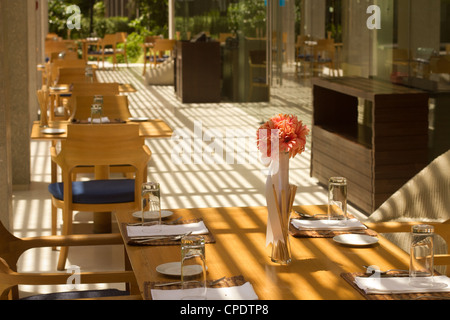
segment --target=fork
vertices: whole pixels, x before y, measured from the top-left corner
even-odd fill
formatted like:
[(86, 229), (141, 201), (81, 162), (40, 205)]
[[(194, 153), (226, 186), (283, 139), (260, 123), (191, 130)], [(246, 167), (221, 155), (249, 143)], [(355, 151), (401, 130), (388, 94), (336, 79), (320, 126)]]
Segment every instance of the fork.
[[(396, 272), (409, 273), (409, 270), (395, 269), (391, 269), (384, 271), (380, 271), (373, 269), (372, 270), (371, 274), (378, 272), (381, 274), (387, 274), (391, 272)], [(367, 266), (363, 265), (363, 267), (367, 269), (366, 272), (368, 274), (370, 274), (369, 270), (368, 272), (369, 266)]]
[[(156, 284), (153, 286), (158, 287), (174, 285), (178, 285), (182, 283), (181, 281), (175, 281), (177, 282), (172, 282)], [(213, 286), (218, 283), (225, 279), (225, 275), (224, 277), (208, 282), (209, 285), (212, 286)], [(190, 281), (186, 281), (186, 283), (198, 282), (199, 281), (192, 280)]]
[(134, 242), (139, 243), (143, 243), (151, 241), (166, 239), (168, 239), (174, 241), (180, 240), (182, 238), (191, 234), (193, 232), (188, 232), (188, 233), (172, 236), (155, 236), (144, 238), (139, 238), (138, 240), (131, 238), (133, 240), (137, 240)]

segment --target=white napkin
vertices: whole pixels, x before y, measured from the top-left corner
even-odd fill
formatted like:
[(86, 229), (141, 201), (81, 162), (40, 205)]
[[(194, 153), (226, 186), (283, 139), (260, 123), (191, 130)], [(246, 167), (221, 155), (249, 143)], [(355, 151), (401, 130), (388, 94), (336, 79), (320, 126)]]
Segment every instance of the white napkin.
[[(227, 287), (221, 288), (207, 288), (206, 296), (207, 300), (258, 300), (258, 297), (255, 292), (252, 285), (248, 282), (240, 286)], [(195, 291), (200, 289), (194, 288), (190, 289), (185, 289), (169, 290), (151, 289), (152, 300), (179, 300), (185, 296), (195, 296)]]
[(127, 226), (127, 233), (129, 237), (150, 236), (168, 236), (184, 234), (190, 232), (198, 235), (210, 233), (203, 221), (200, 221), (195, 223), (182, 224), (172, 225), (161, 225), (139, 226)]
[[(100, 119), (98, 118), (94, 118), (92, 122), (96, 124), (101, 123), (105, 123), (109, 123), (110, 121), (108, 117), (102, 117), (100, 122)], [(91, 121), (91, 117), (89, 117), (88, 120), (89, 124)]]
[(450, 292), (450, 279), (445, 276), (435, 276), (433, 280), (436, 285), (430, 288), (416, 287), (409, 284), (410, 278), (408, 277), (376, 277), (373, 276), (369, 277), (355, 277), (355, 284), (367, 294), (389, 294), (412, 293), (437, 292)]
[(296, 219), (292, 219), (291, 222), (294, 227), (300, 230), (338, 230), (336, 231), (343, 230), (363, 230), (368, 228), (361, 223), (361, 222), (356, 219), (340, 220), (318, 220)]

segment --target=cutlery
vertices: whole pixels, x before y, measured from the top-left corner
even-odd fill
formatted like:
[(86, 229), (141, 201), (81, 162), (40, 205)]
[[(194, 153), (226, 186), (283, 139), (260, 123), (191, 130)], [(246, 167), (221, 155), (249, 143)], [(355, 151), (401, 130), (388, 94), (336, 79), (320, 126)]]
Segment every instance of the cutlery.
[[(179, 285), (183, 282), (179, 281), (175, 281), (177, 282), (172, 282), (156, 284), (153, 286), (158, 287), (174, 285)], [(209, 285), (212, 286), (220, 282), (226, 278), (224, 277), (211, 281), (208, 282)], [(192, 280), (190, 281), (186, 281), (187, 283), (198, 282), (193, 280)]]
[(373, 274), (377, 272), (378, 272), (382, 275), (388, 274), (388, 273), (393, 272), (408, 273), (409, 275), (409, 270), (395, 269), (391, 269), (384, 271), (379, 271), (374, 269), (373, 268), (371, 273), (369, 270), (369, 266), (362, 266), (367, 269), (366, 272), (366, 274)]
[[(133, 226), (150, 225), (157, 224), (157, 221), (149, 221), (147, 222), (141, 222), (133, 223), (129, 223), (128, 226)], [(183, 217), (179, 216), (176, 220), (169, 222), (163, 224), (167, 225), (172, 225), (177, 223)]]
[(324, 214), (316, 214), (312, 215), (301, 212), (294, 211), (296, 214), (305, 219), (319, 219), (319, 217), (325, 217), (328, 215)]
[(143, 243), (151, 241), (166, 239), (169, 239), (173, 241), (181, 240), (184, 236), (187, 236), (191, 234), (193, 232), (189, 232), (187, 233), (178, 235), (170, 236), (157, 236), (141, 237), (131, 238), (131, 240), (137, 240), (134, 242), (139, 243)]

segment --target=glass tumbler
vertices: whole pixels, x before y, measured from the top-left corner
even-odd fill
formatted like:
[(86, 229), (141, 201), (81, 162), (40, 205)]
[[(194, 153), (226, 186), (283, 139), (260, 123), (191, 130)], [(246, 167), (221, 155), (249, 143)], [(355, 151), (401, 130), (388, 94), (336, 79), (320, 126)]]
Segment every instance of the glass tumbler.
[(328, 220), (344, 220), (348, 219), (347, 212), (347, 182), (346, 178), (342, 177), (330, 177), (328, 185)]
[(91, 107), (91, 113), (90, 122), (91, 124), (94, 123), (94, 119), (97, 118), (99, 119), (100, 123), (102, 123), (102, 105), (100, 104), (92, 104)]
[(182, 299), (187, 300), (205, 300), (207, 291), (206, 280), (206, 271), (205, 248), (205, 241), (202, 236), (194, 235), (187, 236), (184, 236), (181, 240), (181, 280), (183, 292), (183, 295)]
[(158, 224), (161, 224), (161, 216), (160, 193), (160, 184), (157, 182), (146, 182), (142, 184), (141, 193), (141, 201), (142, 207), (141, 205), (142, 217), (142, 224), (146, 220), (154, 219), (157, 218)]
[(410, 285), (417, 287), (433, 287), (434, 259), (433, 243), (434, 239), (434, 227), (429, 225), (422, 224), (412, 226), (412, 238), (410, 248), (410, 265), (409, 269)]

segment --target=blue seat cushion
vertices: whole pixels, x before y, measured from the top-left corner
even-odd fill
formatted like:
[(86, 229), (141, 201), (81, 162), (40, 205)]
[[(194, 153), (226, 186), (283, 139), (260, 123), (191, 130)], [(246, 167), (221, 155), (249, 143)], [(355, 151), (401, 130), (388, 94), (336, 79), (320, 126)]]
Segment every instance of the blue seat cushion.
[(101, 290), (92, 290), (78, 291), (60, 292), (56, 293), (42, 294), (21, 298), (21, 300), (65, 300), (93, 298), (107, 297), (116, 296), (125, 296), (130, 295), (128, 291), (124, 291), (116, 289), (103, 289)]
[[(72, 198), (73, 203), (84, 204), (103, 204), (116, 203), (133, 202), (135, 194), (135, 180), (131, 179), (114, 179), (110, 180), (102, 180), (80, 181), (76, 181), (72, 182)], [(62, 200), (64, 199), (64, 187), (63, 183), (51, 183), (48, 188), (49, 192), (57, 199)]]

